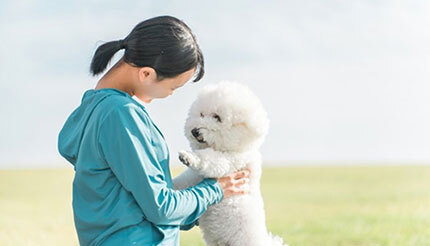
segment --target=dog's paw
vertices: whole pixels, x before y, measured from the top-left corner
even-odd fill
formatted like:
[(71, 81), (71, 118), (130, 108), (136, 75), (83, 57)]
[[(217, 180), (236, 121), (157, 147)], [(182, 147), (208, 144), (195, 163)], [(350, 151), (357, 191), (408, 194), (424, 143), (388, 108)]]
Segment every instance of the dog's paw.
[(199, 162), (199, 159), (194, 153), (186, 151), (180, 151), (179, 154), (179, 160), (185, 165), (191, 167), (196, 167)]
[(178, 157), (179, 159), (184, 165), (189, 166), (189, 164), (188, 160), (186, 156), (186, 152), (185, 151), (181, 151), (178, 153)]

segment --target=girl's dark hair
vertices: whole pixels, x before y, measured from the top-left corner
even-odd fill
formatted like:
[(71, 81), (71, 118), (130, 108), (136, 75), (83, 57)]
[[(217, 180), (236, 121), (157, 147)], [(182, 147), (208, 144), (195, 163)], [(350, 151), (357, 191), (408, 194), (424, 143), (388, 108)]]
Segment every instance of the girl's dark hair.
[(190, 28), (183, 21), (171, 16), (159, 16), (143, 21), (136, 25), (127, 37), (122, 40), (113, 41), (105, 43), (97, 48), (91, 62), (90, 71), (94, 76), (103, 72), (116, 52), (121, 49), (125, 49), (123, 60), (130, 65), (140, 67), (151, 67), (156, 71), (158, 80), (165, 78), (171, 78), (191, 69), (196, 67), (198, 72), (193, 82), (200, 81), (204, 74), (204, 62), (203, 55)]

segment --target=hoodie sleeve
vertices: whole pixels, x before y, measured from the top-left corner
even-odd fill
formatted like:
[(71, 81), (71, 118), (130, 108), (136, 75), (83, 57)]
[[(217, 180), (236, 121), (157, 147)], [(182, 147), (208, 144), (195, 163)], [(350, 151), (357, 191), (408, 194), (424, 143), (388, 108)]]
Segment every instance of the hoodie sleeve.
[(103, 121), (100, 126), (99, 139), (99, 145), (102, 153), (109, 166), (123, 187), (132, 194), (141, 209), (147, 220), (155, 224), (162, 225), (186, 225), (191, 224), (197, 220), (206, 210), (208, 206), (219, 202), (223, 196), (222, 189), (219, 183), (213, 179), (205, 179), (200, 183), (195, 186), (182, 190), (175, 190), (167, 187), (165, 175), (156, 155), (157, 147), (151, 142), (151, 122), (145, 114), (137, 109), (131, 106), (124, 105), (113, 109)]

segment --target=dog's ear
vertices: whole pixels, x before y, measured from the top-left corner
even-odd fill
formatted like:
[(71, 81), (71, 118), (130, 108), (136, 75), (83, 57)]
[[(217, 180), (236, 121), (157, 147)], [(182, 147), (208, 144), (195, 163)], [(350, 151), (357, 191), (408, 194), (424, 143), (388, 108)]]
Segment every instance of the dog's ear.
[(253, 115), (248, 121), (244, 123), (246, 126), (254, 136), (258, 138), (262, 138), (265, 137), (268, 131), (269, 127), (269, 121), (266, 116), (260, 115)]

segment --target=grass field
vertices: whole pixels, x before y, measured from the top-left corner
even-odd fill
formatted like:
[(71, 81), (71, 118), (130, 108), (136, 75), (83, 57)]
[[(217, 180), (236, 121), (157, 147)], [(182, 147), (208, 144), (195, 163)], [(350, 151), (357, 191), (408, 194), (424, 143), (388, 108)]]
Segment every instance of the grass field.
[[(265, 168), (263, 172), (262, 185), (268, 228), (274, 233), (281, 236), (290, 245), (336, 246), (345, 245), (362, 246), (385, 245), (397, 245), (401, 246), (414, 245), (425, 246), (430, 244), (430, 166), (351, 166), (345, 167), (337, 166), (335, 167), (299, 167)], [(73, 171), (69, 169), (43, 169), (39, 170), (0, 170), (0, 245), (78, 245), (73, 223), (71, 200), (71, 185), (73, 177)], [(198, 228), (185, 232), (181, 232), (181, 245), (204, 245)]]

